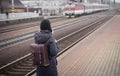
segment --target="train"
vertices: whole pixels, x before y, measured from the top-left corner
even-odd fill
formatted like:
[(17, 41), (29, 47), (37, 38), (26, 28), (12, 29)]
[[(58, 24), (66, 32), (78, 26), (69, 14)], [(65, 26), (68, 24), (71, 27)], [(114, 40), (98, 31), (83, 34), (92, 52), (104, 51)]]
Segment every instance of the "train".
[(91, 3), (85, 3), (71, 2), (67, 2), (64, 7), (63, 9), (63, 13), (66, 17), (70, 18), (73, 17), (77, 17), (83, 14), (87, 14), (100, 11), (108, 10), (109, 9), (109, 5), (105, 4)]

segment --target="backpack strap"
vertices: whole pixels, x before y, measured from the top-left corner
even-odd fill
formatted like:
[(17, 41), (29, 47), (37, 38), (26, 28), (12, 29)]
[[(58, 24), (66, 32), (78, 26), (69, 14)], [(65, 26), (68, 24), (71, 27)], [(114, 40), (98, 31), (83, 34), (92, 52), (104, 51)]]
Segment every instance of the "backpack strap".
[(45, 43), (46, 44), (47, 44), (49, 40), (51, 37), (52, 36), (49, 36)]
[(49, 58), (50, 58), (50, 50), (49, 52), (50, 48), (48, 41), (49, 41), (51, 37), (50, 35), (44, 44), (47, 45)]

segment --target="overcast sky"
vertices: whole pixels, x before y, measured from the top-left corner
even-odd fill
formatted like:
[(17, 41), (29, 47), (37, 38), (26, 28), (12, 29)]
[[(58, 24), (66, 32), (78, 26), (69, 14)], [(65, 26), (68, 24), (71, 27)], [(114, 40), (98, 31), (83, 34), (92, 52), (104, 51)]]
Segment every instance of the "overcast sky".
[[(116, 0), (115, 1), (120, 3), (120, 0)], [(110, 0), (113, 1), (114, 1), (114, 0)]]
[(120, 2), (120, 0), (115, 0), (116, 2)]

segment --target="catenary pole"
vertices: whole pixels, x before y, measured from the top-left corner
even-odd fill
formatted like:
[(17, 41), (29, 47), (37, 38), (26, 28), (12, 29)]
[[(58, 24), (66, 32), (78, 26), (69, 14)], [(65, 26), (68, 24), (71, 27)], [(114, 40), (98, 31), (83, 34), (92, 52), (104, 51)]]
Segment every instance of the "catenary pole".
[(12, 0), (12, 13), (14, 10), (14, 0)]

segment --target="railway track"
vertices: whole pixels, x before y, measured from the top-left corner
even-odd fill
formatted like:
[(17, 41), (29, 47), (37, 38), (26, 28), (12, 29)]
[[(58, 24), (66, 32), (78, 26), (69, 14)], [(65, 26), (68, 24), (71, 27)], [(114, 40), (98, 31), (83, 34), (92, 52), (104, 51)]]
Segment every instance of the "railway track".
[[(110, 17), (106, 17), (106, 18), (101, 19), (96, 22), (93, 23), (89, 25), (82, 28), (81, 29), (74, 32), (58, 40), (58, 44), (60, 48), (60, 50), (61, 50), (57, 56), (58, 58), (59, 56), (60, 55), (70, 48), (78, 42), (83, 39), (95, 30), (101, 26), (101, 24), (102, 24), (108, 20), (109, 18), (110, 20)], [(13, 61), (13, 62), (6, 65), (0, 68), (0, 74), (12, 76), (22, 76), (24, 75), (29, 76), (35, 72), (35, 68), (36, 67), (32, 66), (31, 54), (29, 52), (29, 54), (21, 58), (16, 60), (17, 61)], [(59, 29), (58, 27), (57, 29)]]
[[(18, 26), (11, 28), (4, 29), (0, 29), (0, 34), (9, 32), (23, 29), (31, 27), (34, 27), (39, 25), (39, 20), (37, 23), (30, 25), (26, 25), (26, 24), (23, 26)], [(62, 21), (67, 19), (63, 17), (60, 17), (56, 19), (52, 18), (54, 19), (50, 18), (51, 23), (52, 22), (56, 22), (61, 20)], [(109, 12), (104, 11), (106, 12), (95, 13), (97, 14), (95, 14), (96, 16), (99, 15), (105, 14), (105, 15)], [(118, 14), (120, 13), (118, 12), (117, 12)], [(23, 24), (24, 23), (20, 24), (23, 25)], [(10, 24), (9, 26), (11, 26)]]
[[(0, 34), (9, 32), (19, 30), (28, 28), (32, 27), (39, 26), (40, 21), (36, 22), (35, 24), (31, 23), (33, 24), (26, 24), (22, 26), (17, 26), (12, 28), (2, 29), (0, 30)], [(57, 19), (50, 19), (51, 22), (54, 22), (66, 20), (66, 19), (67, 18), (61, 17)]]
[[(37, 31), (33, 31), (33, 32), (23, 34), (23, 35), (16, 36), (8, 38), (2, 39), (0, 39), (0, 44), (1, 42), (0, 47), (1, 48), (7, 47), (7, 46), (21, 41), (32, 38), (34, 37), (34, 33), (38, 32)], [(98, 19), (98, 17), (94, 17), (90, 16), (91, 17), (87, 17), (83, 19), (79, 20), (75, 20), (70, 23), (67, 23), (53, 27), (52, 27), (54, 31), (68, 26), (74, 25), (80, 23), (84, 21), (86, 21), (92, 18), (94, 18)], [(18, 27), (18, 29), (19, 29), (19, 28)], [(14, 29), (13, 28), (13, 30), (14, 30)]]

